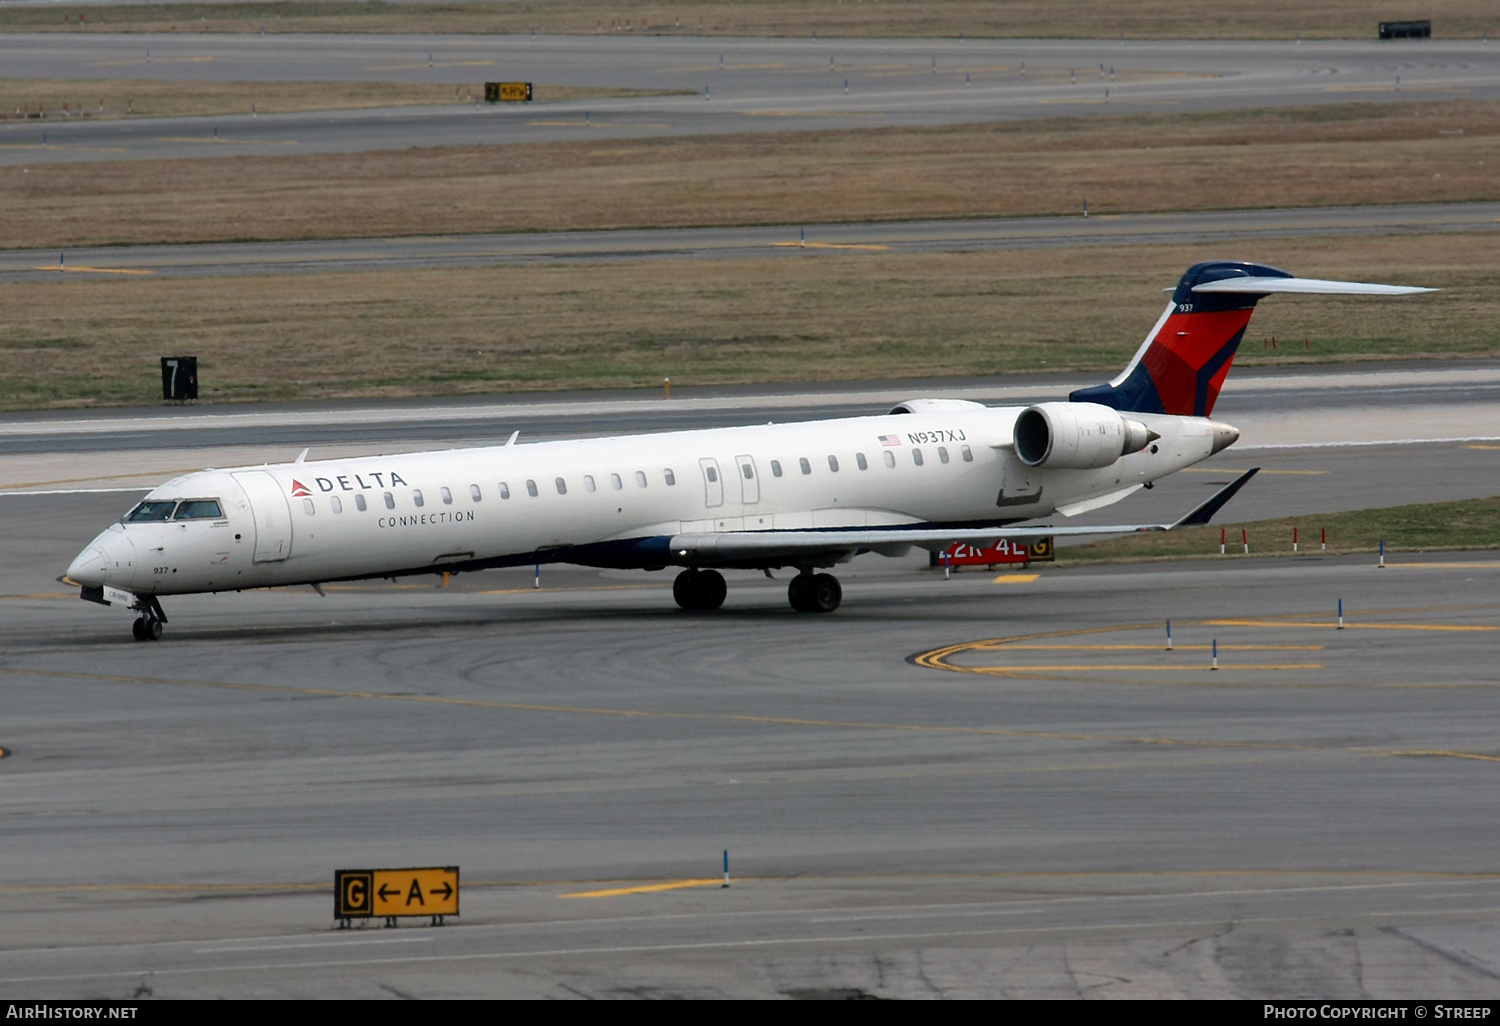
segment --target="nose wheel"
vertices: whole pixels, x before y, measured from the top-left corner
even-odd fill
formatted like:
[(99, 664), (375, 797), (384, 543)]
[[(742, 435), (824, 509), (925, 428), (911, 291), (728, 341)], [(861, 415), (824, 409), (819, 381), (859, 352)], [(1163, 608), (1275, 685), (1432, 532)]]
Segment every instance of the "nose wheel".
[(136, 641), (153, 641), (161, 639), (167, 618), (156, 596), (145, 596), (139, 598), (132, 608), (142, 613), (132, 624), (132, 634)]
[(143, 616), (136, 619), (132, 625), (132, 633), (136, 641), (155, 641), (161, 638), (164, 628), (162, 621), (152, 616)]
[(825, 573), (814, 574), (803, 572), (793, 578), (788, 587), (788, 597), (793, 609), (799, 612), (812, 612), (827, 613), (836, 610), (841, 603), (842, 593), (841, 585), (835, 577)]
[(682, 609), (692, 612), (703, 612), (715, 610), (721, 607), (727, 595), (727, 585), (721, 574), (712, 570), (687, 569), (680, 573), (674, 581), (673, 598)]

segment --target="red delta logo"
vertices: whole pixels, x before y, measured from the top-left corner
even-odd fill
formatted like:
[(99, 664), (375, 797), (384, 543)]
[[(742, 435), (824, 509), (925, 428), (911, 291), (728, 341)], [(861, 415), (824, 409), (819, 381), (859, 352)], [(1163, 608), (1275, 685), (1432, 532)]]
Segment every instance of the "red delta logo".
[(292, 497), (307, 497), (312, 494), (308, 488), (298, 480), (293, 479), (291, 493)]

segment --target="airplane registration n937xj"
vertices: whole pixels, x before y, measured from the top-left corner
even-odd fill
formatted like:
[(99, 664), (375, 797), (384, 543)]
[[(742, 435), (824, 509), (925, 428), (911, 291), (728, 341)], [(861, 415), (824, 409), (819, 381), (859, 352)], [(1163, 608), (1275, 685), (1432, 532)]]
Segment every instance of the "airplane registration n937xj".
[(721, 569), (796, 568), (788, 599), (798, 612), (830, 612), (841, 604), (841, 585), (825, 570), (867, 551), (898, 557), (916, 546), (935, 552), (959, 542), (985, 547), (999, 540), (1154, 531), (1207, 522), (1256, 471), (1246, 473), (1175, 523), (1074, 527), (1014, 525), (1052, 514), (1069, 516), (1106, 506), (1232, 445), (1240, 433), (1209, 416), (1257, 300), (1273, 293), (1407, 295), (1431, 289), (1297, 278), (1272, 266), (1210, 261), (1190, 267), (1125, 371), (1105, 385), (1077, 390), (1066, 400), (997, 409), (963, 400), (919, 399), (901, 403), (886, 415), (540, 443), (489, 447), (204, 471), (169, 480), (87, 545), (67, 571), (86, 599), (137, 611), (135, 638), (157, 639), (166, 620), (160, 596), (484, 569), (555, 561), (609, 568), (679, 568), (672, 596), (685, 611), (717, 610), (727, 595)]

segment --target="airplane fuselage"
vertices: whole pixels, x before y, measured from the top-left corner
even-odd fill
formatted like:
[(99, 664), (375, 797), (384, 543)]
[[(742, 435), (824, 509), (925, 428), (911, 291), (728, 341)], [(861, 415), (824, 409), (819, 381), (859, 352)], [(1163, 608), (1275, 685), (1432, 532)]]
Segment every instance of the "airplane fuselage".
[(1014, 422), (1023, 409), (973, 407), (932, 412), (350, 458), (209, 471), (181, 476), (150, 492), (146, 501), (216, 500), (219, 515), (121, 521), (98, 535), (68, 570), (73, 580), (143, 595), (169, 595), (559, 561), (617, 567), (797, 565), (786, 555), (728, 561), (681, 557), (670, 541), (678, 535), (1004, 524), (1111, 499), (1203, 459), (1225, 444), (1225, 426), (1197, 417), (1137, 415), (1160, 439), (1099, 469), (1059, 470), (1027, 466), (1013, 452)]

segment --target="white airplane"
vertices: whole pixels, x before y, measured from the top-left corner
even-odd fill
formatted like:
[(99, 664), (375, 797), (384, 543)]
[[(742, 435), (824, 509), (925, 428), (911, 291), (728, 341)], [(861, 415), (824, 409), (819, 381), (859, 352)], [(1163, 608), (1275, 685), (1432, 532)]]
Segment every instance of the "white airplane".
[(1109, 505), (1234, 443), (1239, 432), (1208, 417), (1257, 300), (1273, 293), (1407, 295), (1430, 289), (1302, 279), (1264, 265), (1210, 261), (1190, 268), (1126, 370), (1106, 385), (1075, 391), (1066, 401), (997, 409), (962, 400), (920, 399), (902, 403), (883, 416), (525, 444), (417, 453), (202, 471), (169, 480), (89, 543), (66, 572), (84, 599), (137, 611), (132, 633), (139, 640), (158, 639), (166, 619), (159, 596), (487, 569), (556, 561), (608, 568), (679, 568), (672, 596), (685, 611), (717, 610), (727, 596), (722, 569), (796, 568), (788, 599), (798, 612), (832, 612), (842, 601), (839, 581), (824, 570), (866, 551), (898, 557), (916, 546), (937, 552), (959, 542), (984, 547), (1002, 539), (1115, 534), (1205, 523), (1256, 471), (1250, 470), (1176, 523), (1088, 527), (1012, 526), (1054, 513), (1070, 516)]

